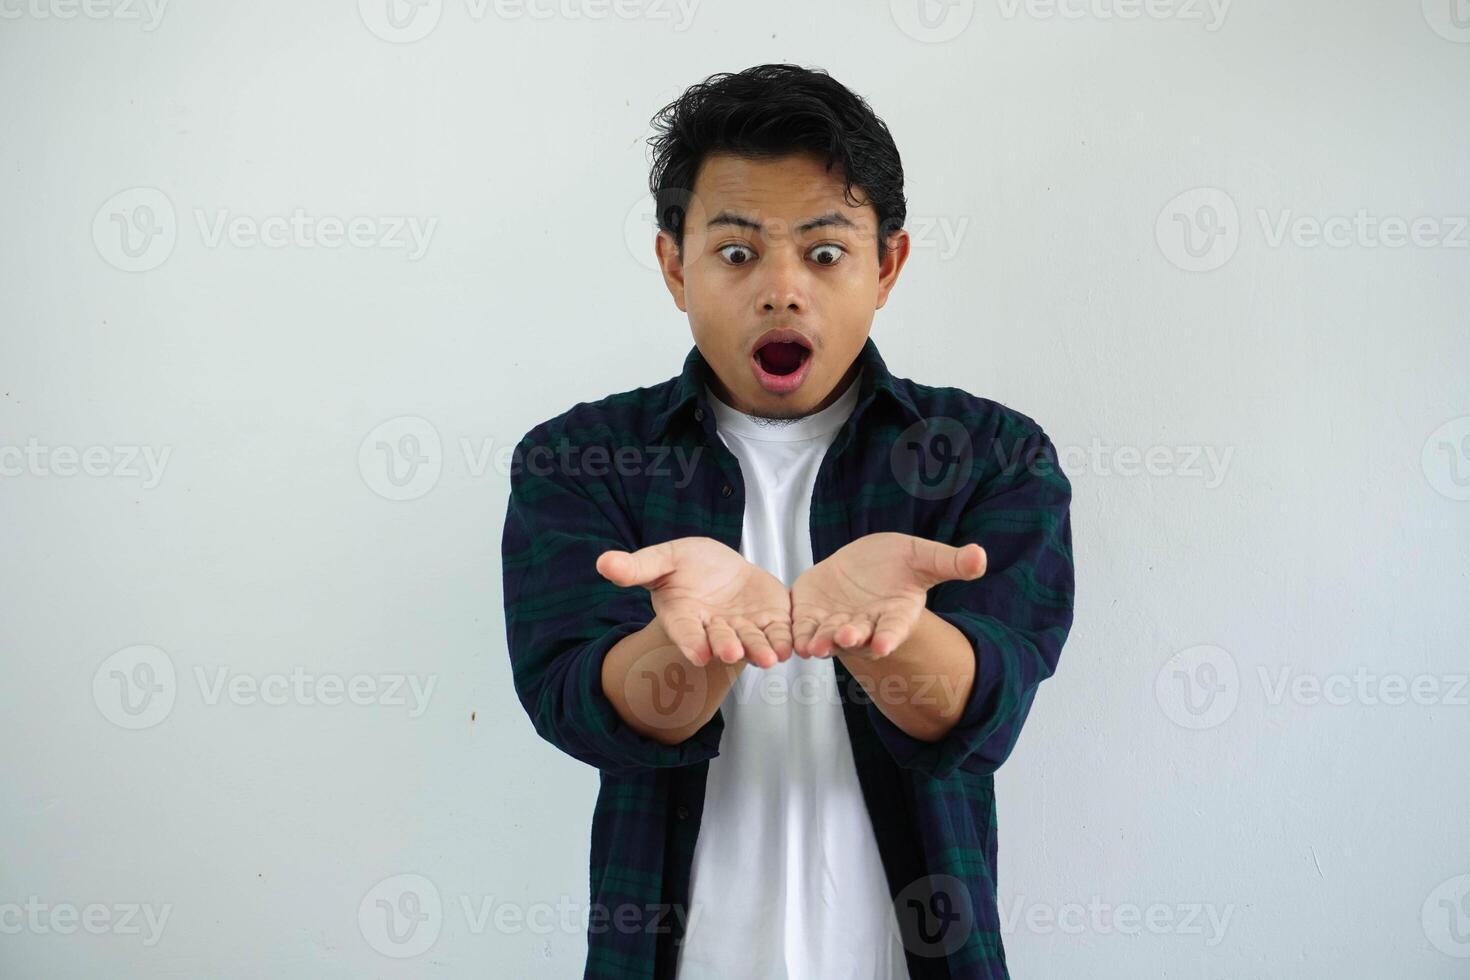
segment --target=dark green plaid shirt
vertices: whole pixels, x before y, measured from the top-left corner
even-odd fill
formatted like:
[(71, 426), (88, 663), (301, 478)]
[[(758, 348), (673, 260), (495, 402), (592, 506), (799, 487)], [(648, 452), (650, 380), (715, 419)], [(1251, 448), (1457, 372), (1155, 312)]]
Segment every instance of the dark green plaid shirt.
[[(1031, 418), (957, 388), (925, 386), (890, 374), (870, 337), (859, 355), (865, 366), (856, 406), (822, 460), (813, 491), (809, 527), (814, 562), (870, 532), (896, 531), (957, 545), (975, 541), (987, 549), (988, 569), (981, 579), (940, 583), (928, 593), (928, 607), (963, 632), (977, 651), (974, 684), (957, 725), (932, 744), (909, 736), (888, 720), (837, 658), (832, 660), (859, 779), (890, 887), (911, 977), (1006, 978), (996, 894), (996, 810), (992, 775), (1012, 751), (1040, 682), (1053, 673), (1072, 620), (1074, 583), (1069, 514), (1070, 488), (1050, 439)], [(677, 378), (579, 404), (530, 430), (515, 448), (502, 545), (506, 628), (515, 689), (538, 734), (564, 753), (600, 769), (600, 791), (592, 818), (587, 978), (671, 979), (686, 924), (693, 850), (701, 822), (708, 763), (718, 753), (724, 721), (720, 712), (684, 743), (666, 746), (625, 726), (601, 687), (601, 664), (610, 647), (654, 618), (647, 589), (615, 586), (595, 571), (597, 555), (689, 536), (710, 536), (739, 551), (745, 503), (740, 463), (718, 437), (705, 393), (709, 367), (694, 346)], [(766, 843), (738, 841), (758, 861)]]

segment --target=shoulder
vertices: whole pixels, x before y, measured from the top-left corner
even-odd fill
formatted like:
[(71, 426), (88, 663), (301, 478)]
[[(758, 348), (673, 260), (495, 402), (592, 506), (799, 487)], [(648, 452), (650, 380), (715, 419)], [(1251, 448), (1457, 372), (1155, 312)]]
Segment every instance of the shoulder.
[(1049, 441), (1041, 424), (1031, 416), (998, 401), (975, 394), (959, 387), (930, 385), (903, 378), (894, 377), (894, 384), (901, 397), (909, 401), (918, 417), (928, 420), (939, 419), (954, 419), (974, 440), (1033, 441)]
[(564, 411), (531, 427), (520, 440), (521, 447), (557, 444), (615, 447), (642, 446), (653, 426), (655, 420), (670, 402), (678, 377), (656, 384), (615, 392), (594, 400), (579, 401)]

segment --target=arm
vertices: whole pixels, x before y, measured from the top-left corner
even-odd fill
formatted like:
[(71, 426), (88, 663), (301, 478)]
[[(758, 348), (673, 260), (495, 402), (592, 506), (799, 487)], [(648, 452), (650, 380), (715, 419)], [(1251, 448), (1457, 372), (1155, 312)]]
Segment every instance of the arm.
[(781, 582), (715, 538), (695, 536), (659, 543), (631, 552), (612, 550), (598, 557), (596, 569), (613, 583), (648, 587), (655, 617), (646, 629), (622, 639), (604, 661), (602, 679), (605, 692), (624, 721), (633, 729), (664, 744), (677, 744), (700, 730), (715, 713), (746, 662), (767, 668), (790, 657), (790, 597)]
[(906, 640), (885, 657), (876, 658), (838, 649), (833, 652), (864, 688), (873, 704), (903, 733), (922, 742), (937, 742), (955, 727), (972, 688), (976, 666), (973, 646), (966, 634), (926, 607)]
[(1059, 467), (1054, 449), (1041, 429), (1011, 419), (998, 459), (1014, 460), (983, 479), (955, 519), (952, 535), (960, 546), (895, 532), (879, 532), (854, 540), (802, 574), (793, 587), (793, 628), (798, 656), (837, 655), (869, 693), (868, 717), (897, 763), (941, 779), (960, 766), (973, 773), (991, 773), (1010, 753), (1040, 682), (1052, 673), (1071, 623), (1073, 586), (1069, 515), (1070, 487)]
[(636, 732), (667, 745), (677, 745), (694, 735), (715, 715), (733, 683), (748, 662), (743, 659), (731, 665), (715, 658), (703, 667), (693, 665), (669, 637), (657, 615), (646, 627), (619, 640), (604, 658), (601, 677), (603, 690), (624, 723)]
[[(914, 737), (874, 704), (868, 714), (885, 745), (900, 764), (941, 779), (958, 768), (977, 774), (994, 773), (1013, 750), (1040, 683), (1053, 674), (1073, 620), (1074, 582), (1070, 520), (1071, 489), (1048, 436), (1033, 425), (1017, 431), (1002, 425), (1003, 450), (995, 458), (1013, 460), (983, 482), (962, 511), (954, 533), (958, 541), (981, 541), (987, 556), (986, 576), (976, 581), (947, 580), (929, 590), (925, 615), (939, 618), (965, 637), (973, 678), (952, 726), (935, 742)], [(916, 646), (915, 655), (938, 671), (953, 658), (952, 646), (944, 641), (932, 650)]]
[(717, 711), (676, 746), (664, 744), (626, 723), (604, 688), (603, 667), (609, 652), (625, 638), (645, 630), (655, 617), (648, 590), (635, 586), (618, 586), (597, 572), (597, 557), (606, 550), (625, 548), (636, 539), (634, 530), (603, 481), (587, 476), (571, 476), (553, 463), (534, 464), (527, 452), (542, 441), (553, 443), (554, 435), (535, 428), (516, 447), (511, 474), (511, 488), (502, 540), (502, 565), (507, 643), (516, 694), (538, 734), (561, 751), (603, 771), (623, 771), (692, 764), (716, 756), (723, 723)]

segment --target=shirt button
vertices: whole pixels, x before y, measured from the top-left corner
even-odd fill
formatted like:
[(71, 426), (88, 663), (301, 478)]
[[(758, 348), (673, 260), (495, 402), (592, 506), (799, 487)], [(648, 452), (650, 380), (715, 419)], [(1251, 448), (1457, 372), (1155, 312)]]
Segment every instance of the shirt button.
[(704, 417), (704, 410), (701, 408), (697, 408), (694, 413), (695, 421), (702, 421)]
[(688, 807), (684, 805), (679, 805), (676, 810), (677, 819), (684, 820), (688, 818), (690, 812)]
[(732, 485), (726, 484), (721, 487), (721, 495), (724, 497), (732, 496), (733, 490)]

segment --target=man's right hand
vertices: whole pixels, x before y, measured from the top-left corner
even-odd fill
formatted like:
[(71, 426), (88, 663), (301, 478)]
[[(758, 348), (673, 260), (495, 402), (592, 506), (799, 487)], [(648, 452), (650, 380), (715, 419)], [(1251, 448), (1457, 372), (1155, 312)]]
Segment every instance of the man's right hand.
[(669, 638), (693, 665), (703, 667), (715, 657), (730, 665), (744, 659), (764, 669), (790, 658), (792, 651), (791, 602), (789, 590), (771, 574), (747, 561), (741, 554), (711, 537), (695, 536), (666, 541), (631, 552), (616, 550), (604, 551), (595, 562), (598, 573), (619, 586), (644, 585), (650, 592), (653, 609)]

